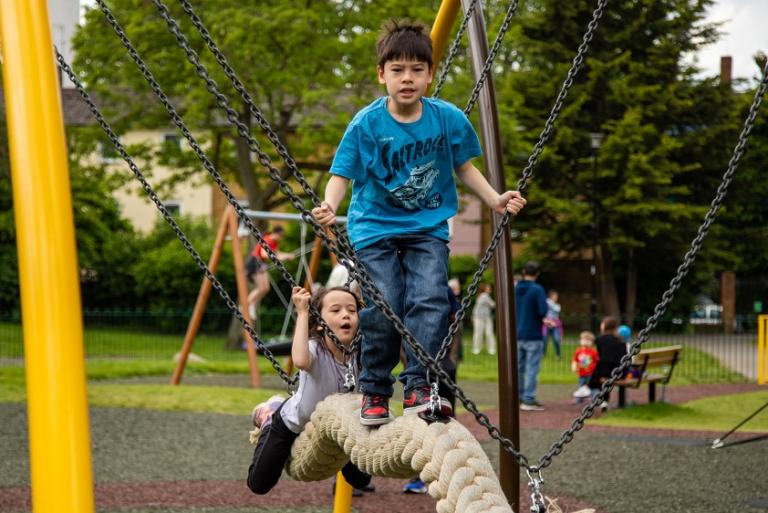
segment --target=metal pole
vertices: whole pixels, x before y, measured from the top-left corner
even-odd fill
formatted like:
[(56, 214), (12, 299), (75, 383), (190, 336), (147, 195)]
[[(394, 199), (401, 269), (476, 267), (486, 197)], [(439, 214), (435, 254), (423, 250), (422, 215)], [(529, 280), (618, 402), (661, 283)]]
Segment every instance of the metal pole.
[(445, 47), (460, 6), (459, 0), (443, 0), (440, 6), (437, 14), (430, 34), (433, 46), (433, 63), (435, 68), (437, 68), (442, 56), (443, 51)]
[[(499, 413), (501, 434), (510, 439), (516, 447), (520, 448), (519, 403), (517, 363), (517, 345), (511, 243), (508, 230), (505, 230), (498, 247), (494, 263), (497, 298), (497, 329), (499, 337), (498, 369), (499, 377)], [(498, 191), (507, 191), (503, 169), (503, 157), (499, 134), (499, 127), (493, 78), (489, 75), (480, 94), (478, 102), (482, 139), (485, 143), (484, 162), (489, 183)], [(479, 77), (489, 51), (481, 4), (478, 3), (468, 26), (468, 32), (475, 80)], [(501, 448), (499, 478), (504, 493), (515, 511), (519, 510), (520, 476), (518, 464), (511, 455)], [(500, 220), (499, 215), (491, 214), (492, 225), (495, 230)], [(467, 10), (471, 0), (462, 0), (463, 8)]]
[(597, 311), (598, 302), (597, 295), (597, 265), (598, 228), (597, 180), (597, 148), (593, 148), (593, 154), (592, 158), (593, 170), (592, 195), (593, 223), (592, 236), (592, 259), (590, 267), (591, 283), (591, 300), (590, 305), (591, 323), (591, 330), (598, 335), (599, 325)]
[(84, 358), (82, 317), (72, 204), (60, 94), (45, 0), (3, 0), (0, 6), (0, 46), (3, 50), (4, 88), (8, 125), (20, 284), (29, 425), (29, 442), (33, 511), (39, 513), (90, 513), (94, 511), (93, 487)]

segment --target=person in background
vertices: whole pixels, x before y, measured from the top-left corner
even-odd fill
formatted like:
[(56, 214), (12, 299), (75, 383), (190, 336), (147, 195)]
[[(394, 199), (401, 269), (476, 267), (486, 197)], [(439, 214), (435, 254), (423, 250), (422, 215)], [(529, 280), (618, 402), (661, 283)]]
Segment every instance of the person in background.
[(521, 394), (520, 409), (526, 411), (540, 411), (545, 408), (536, 400), (536, 394), (539, 370), (544, 347), (543, 332), (543, 320), (547, 312), (547, 304), (544, 288), (536, 282), (541, 270), (537, 262), (529, 261), (523, 268), (521, 280), (517, 283), (515, 290), (518, 349), (518, 365), (519, 387)]
[(547, 303), (547, 313), (544, 319), (544, 349), (543, 354), (546, 355), (547, 346), (551, 336), (553, 344), (557, 360), (561, 358), (562, 323), (560, 318), (561, 306), (558, 302), (558, 292), (553, 289), (548, 292)]
[(496, 305), (490, 293), (492, 287), (487, 283), (481, 283), (479, 289), (479, 293), (472, 312), (473, 334), (473, 342), (472, 353), (476, 355), (480, 353), (485, 342), (488, 354), (492, 355), (496, 355), (496, 347), (495, 328), (493, 320), (493, 310)]
[[(592, 397), (598, 394), (602, 384), (602, 380), (609, 377), (614, 369), (620, 365), (621, 358), (626, 354), (626, 344), (618, 337), (619, 319), (609, 316), (602, 319), (600, 326), (601, 334), (597, 339), (595, 343), (598, 355), (598, 361), (594, 371), (590, 378), (589, 385)], [(604, 397), (600, 405), (601, 411), (606, 411), (608, 407), (608, 401), (609, 397)]]
[[(269, 257), (261, 244), (256, 244), (246, 264), (246, 270), (247, 276), (254, 286), (248, 296), (249, 311), (251, 318), (255, 318), (262, 300), (266, 297), (270, 290), (270, 285), (268, 273), (268, 263)], [(262, 237), (264, 241), (280, 261), (290, 260), (293, 256), (292, 254), (279, 251), (279, 247), (284, 235), (284, 229), (280, 226), (276, 226), (271, 232), (267, 233)]]
[(570, 369), (578, 375), (578, 387), (574, 394), (576, 404), (583, 402), (586, 398), (590, 397), (590, 389), (588, 385), (591, 376), (596, 366), (599, 357), (597, 351), (594, 346), (595, 338), (594, 334), (589, 331), (583, 331), (580, 333), (579, 344), (573, 355)]

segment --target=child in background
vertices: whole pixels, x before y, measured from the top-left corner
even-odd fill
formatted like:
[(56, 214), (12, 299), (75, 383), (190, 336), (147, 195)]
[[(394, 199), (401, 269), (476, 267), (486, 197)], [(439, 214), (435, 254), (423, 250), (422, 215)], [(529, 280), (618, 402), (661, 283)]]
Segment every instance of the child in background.
[[(602, 384), (602, 380), (609, 378), (613, 370), (621, 365), (621, 360), (626, 354), (626, 345), (618, 336), (619, 321), (616, 317), (607, 316), (601, 322), (600, 327), (601, 333), (599, 337), (595, 340), (595, 344), (599, 358), (597, 365), (590, 378), (589, 386), (593, 396), (598, 394)], [(601, 411), (606, 411), (608, 407), (608, 397), (606, 396), (600, 405)]]
[(575, 402), (580, 403), (590, 396), (590, 389), (588, 385), (591, 376), (597, 364), (598, 358), (598, 353), (594, 346), (595, 337), (593, 333), (589, 331), (581, 331), (579, 341), (579, 346), (575, 351), (572, 359), (571, 370), (578, 374), (578, 389), (574, 392)]
[(547, 313), (544, 319), (544, 346), (543, 355), (546, 355), (547, 346), (551, 336), (557, 360), (561, 358), (562, 323), (560, 318), (561, 306), (558, 301), (559, 295), (557, 291), (553, 289), (548, 292), (548, 296), (546, 300), (547, 304)]
[[(307, 422), (317, 403), (332, 394), (351, 391), (356, 373), (356, 359), (354, 354), (345, 355), (324, 330), (317, 319), (310, 316), (310, 301), (316, 307), (324, 321), (344, 346), (349, 347), (354, 340), (358, 330), (358, 312), (360, 305), (359, 298), (344, 287), (322, 289), (312, 296), (303, 288), (294, 286), (291, 298), (297, 314), (291, 357), (299, 370), (299, 385), (295, 394), (282, 403), (275, 397), (255, 408), (251, 418), (260, 433), (248, 473), (247, 485), (255, 494), (266, 494), (276, 485), (291, 451), (292, 445)], [(362, 472), (349, 461), (342, 470), (344, 477), (353, 488), (362, 489), (370, 483), (371, 476)]]

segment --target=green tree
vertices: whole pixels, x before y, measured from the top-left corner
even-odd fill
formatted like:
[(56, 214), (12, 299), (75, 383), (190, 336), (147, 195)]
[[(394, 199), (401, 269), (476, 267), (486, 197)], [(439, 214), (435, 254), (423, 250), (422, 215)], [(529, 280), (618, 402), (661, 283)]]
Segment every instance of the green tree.
[[(199, 14), (262, 112), (302, 169), (326, 169), (334, 148), (352, 114), (379, 91), (375, 73), (374, 44), (378, 25), (393, 14), (428, 20), (434, 18), (435, 1), (409, 2), (398, 0), (382, 5), (377, 2), (322, 0), (218, 0), (214, 2), (196, 2)], [(224, 115), (189, 63), (151, 2), (140, 0), (114, 0), (109, 6), (185, 120), (210, 150), (211, 160), (226, 179), (236, 181), (243, 187), (252, 209), (273, 211), (286, 201), (250, 152), (246, 142), (225, 122)], [(114, 125), (119, 129), (169, 126), (168, 118), (109, 26), (99, 8), (86, 10), (83, 25), (73, 40), (77, 56), (75, 66), (86, 83), (117, 118)], [(232, 87), (183, 11), (176, 3), (169, 6), (197, 53), (246, 126), (254, 125), (250, 111)], [(198, 162), (188, 157), (175, 160), (180, 169), (174, 179), (184, 179), (202, 169)], [(276, 167), (288, 175), (268, 141), (259, 136), (263, 149), (270, 154)], [(316, 175), (311, 182), (318, 189), (325, 174)]]
[(18, 310), (19, 306), (18, 271), (18, 263), (15, 239), (15, 228), (13, 210), (13, 203), (10, 176), (10, 167), (8, 147), (7, 128), (4, 106), (0, 111), (0, 311), (11, 311)]
[[(525, 237), (534, 253), (548, 258), (573, 257), (596, 243), (603, 310), (616, 316), (623, 310), (630, 318), (638, 309), (651, 307), (664, 289), (695, 232), (709, 201), (703, 195), (725, 168), (716, 166), (727, 152), (718, 137), (732, 128), (726, 94), (715, 80), (696, 80), (697, 71), (685, 57), (717, 37), (717, 27), (703, 22), (710, 0), (629, 0), (609, 3), (584, 66), (570, 92), (553, 137), (540, 160), (531, 186)], [(523, 14), (518, 52), (507, 56), (519, 71), (504, 75), (501, 88), (519, 90), (526, 100), (515, 106), (516, 123), (524, 129), (511, 134), (506, 158), (518, 170), (520, 147), (529, 147), (538, 134), (579, 44), (595, 3), (584, 1), (566, 3), (542, 0), (531, 5)], [(599, 148), (590, 148), (590, 133), (603, 134)], [(697, 264), (697, 271), (706, 275), (708, 258), (704, 255)], [(715, 245), (721, 259), (730, 252), (724, 245)], [(638, 306), (639, 283), (646, 302)], [(704, 158), (717, 152), (717, 163)]]

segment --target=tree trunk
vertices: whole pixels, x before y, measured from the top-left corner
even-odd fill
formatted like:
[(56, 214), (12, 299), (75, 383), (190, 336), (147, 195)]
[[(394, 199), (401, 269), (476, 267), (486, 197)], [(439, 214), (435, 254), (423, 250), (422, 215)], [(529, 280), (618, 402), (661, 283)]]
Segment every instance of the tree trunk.
[(603, 245), (599, 245), (599, 266), (602, 304), (604, 310), (607, 315), (619, 317), (620, 311), (613, 267), (612, 255), (609, 249)]
[[(251, 158), (251, 152), (247, 141), (238, 135), (236, 135), (235, 140), (238, 158), (238, 171), (241, 183), (247, 196), (250, 209), (259, 210), (263, 207), (263, 199), (261, 194), (259, 194), (259, 188), (256, 179)], [(250, 128), (250, 113), (247, 111), (241, 114), (241, 121)]]
[(635, 315), (637, 294), (637, 264), (634, 251), (630, 248), (628, 258), (626, 289), (624, 320), (627, 324), (632, 324)]

